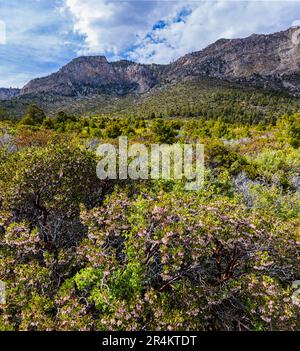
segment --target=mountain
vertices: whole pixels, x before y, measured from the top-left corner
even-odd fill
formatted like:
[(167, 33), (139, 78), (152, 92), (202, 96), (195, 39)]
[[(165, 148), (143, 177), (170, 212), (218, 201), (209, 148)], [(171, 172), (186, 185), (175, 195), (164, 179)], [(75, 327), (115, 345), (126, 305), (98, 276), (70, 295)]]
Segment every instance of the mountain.
[(144, 65), (131, 62), (126, 60), (111, 63), (110, 64), (104, 56), (92, 56), (88, 57), (80, 57), (73, 60), (68, 64), (60, 69), (57, 73), (51, 74), (50, 76), (33, 80), (26, 85), (21, 91), (22, 95), (26, 94), (47, 93), (47, 92), (66, 96), (88, 96), (106, 93), (114, 93), (118, 95), (123, 95), (132, 92), (143, 93), (149, 90), (157, 84), (160, 71), (160, 65)]
[(0, 100), (4, 100), (9, 99), (16, 97), (20, 95), (20, 89), (6, 88), (0, 88)]
[(166, 74), (169, 80), (177, 80), (185, 77), (202, 75), (235, 81), (249, 82), (264, 87), (276, 89), (285, 89), (292, 93), (300, 93), (300, 27), (292, 27), (285, 31), (280, 32), (268, 35), (259, 35), (255, 34), (243, 39), (221, 39), (201, 51), (192, 53), (184, 56), (169, 66)]
[(87, 56), (76, 58), (56, 72), (46, 77), (32, 80), (21, 89), (0, 89), (0, 108), (14, 118), (22, 117), (30, 103), (35, 102), (51, 115), (60, 110), (82, 114), (96, 114), (135, 115), (162, 114), (167, 116), (178, 115), (199, 115), (210, 116), (218, 114), (224, 116), (230, 115), (247, 120), (257, 121), (265, 118), (269, 120), (284, 113), (300, 110), (300, 27), (293, 27), (284, 31), (268, 35), (260, 35), (254, 34), (244, 39), (221, 39), (200, 51), (188, 54), (167, 65), (148, 64), (140, 64), (125, 60), (109, 63), (104, 56)]
[(293, 94), (300, 94), (300, 27), (292, 27), (285, 31), (267, 35), (260, 35), (254, 34), (249, 37), (241, 39), (221, 39), (204, 49), (187, 55), (168, 65), (153, 65), (140, 64), (128, 61), (108, 62), (106, 58), (102, 56), (79, 57), (73, 60), (57, 72), (46, 77), (33, 80), (26, 85), (21, 91), (21, 95), (30, 94), (48, 93), (66, 96), (94, 96), (100, 94), (107, 94), (125, 95), (129, 93), (144, 93), (158, 86), (197, 76), (212, 77), (234, 81), (246, 82), (266, 88), (286, 90)]

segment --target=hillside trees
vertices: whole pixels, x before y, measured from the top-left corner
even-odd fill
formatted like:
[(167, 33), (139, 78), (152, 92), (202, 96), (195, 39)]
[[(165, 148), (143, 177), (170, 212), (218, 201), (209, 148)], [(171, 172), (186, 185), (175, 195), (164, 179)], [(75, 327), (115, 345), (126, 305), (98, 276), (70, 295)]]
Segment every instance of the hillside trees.
[(155, 121), (154, 121), (152, 125), (152, 132), (156, 135), (158, 143), (165, 143), (170, 144), (174, 142), (177, 134), (175, 127), (171, 124), (163, 120), (159, 119)]
[(278, 134), (279, 140), (288, 142), (291, 146), (295, 148), (299, 148), (300, 146), (300, 113), (296, 113), (296, 114), (289, 115), (285, 114), (278, 120), (277, 124), (278, 130), (279, 128)]
[(46, 117), (46, 115), (44, 111), (37, 105), (33, 103), (28, 106), (26, 114), (20, 122), (21, 124), (28, 125), (41, 125)]
[(9, 118), (9, 114), (7, 110), (8, 109), (2, 108), (0, 106), (0, 121), (3, 120), (4, 120)]

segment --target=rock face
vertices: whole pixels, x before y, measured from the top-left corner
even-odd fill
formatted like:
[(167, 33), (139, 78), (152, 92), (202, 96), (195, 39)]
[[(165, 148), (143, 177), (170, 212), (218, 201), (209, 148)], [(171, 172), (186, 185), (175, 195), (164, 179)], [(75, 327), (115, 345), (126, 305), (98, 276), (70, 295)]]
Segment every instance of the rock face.
[(201, 51), (189, 54), (181, 58), (169, 67), (167, 75), (169, 80), (177, 80), (181, 77), (203, 75), (230, 80), (242, 80), (272, 88), (287, 88), (291, 91), (295, 90), (300, 92), (300, 79), (297, 78), (300, 71), (300, 27), (294, 27), (285, 31), (276, 33), (269, 35), (260, 35), (254, 34), (247, 38), (227, 40), (221, 39)]
[(128, 61), (121, 61), (109, 63), (105, 57), (101, 56), (80, 57), (75, 59), (55, 73), (47, 77), (31, 80), (21, 91), (21, 95), (28, 94), (48, 93), (66, 96), (92, 96), (104, 93), (122, 95), (132, 92), (141, 94), (156, 86), (196, 76), (206, 76), (235, 81), (244, 81), (267, 88), (284, 89), (294, 94), (300, 94), (300, 27), (293, 27), (287, 30), (269, 35), (260, 35), (254, 34), (247, 38), (241, 39), (221, 39), (201, 51), (189, 54), (168, 65), (149, 65), (139, 64)]
[(0, 88), (0, 100), (5, 100), (10, 99), (16, 97), (20, 95), (20, 91), (19, 89), (7, 88)]
[(21, 90), (21, 94), (38, 93), (43, 93), (50, 92), (55, 94), (59, 94), (67, 96), (84, 96), (95, 95), (103, 93), (114, 93), (121, 95), (131, 92), (143, 93), (151, 89), (157, 82), (158, 66), (154, 65), (144, 65), (138, 64), (128, 61), (121, 61), (109, 63), (105, 57), (101, 56), (91, 56), (89, 57), (80, 57), (75, 59), (55, 73), (47, 77), (35, 79), (30, 82)]

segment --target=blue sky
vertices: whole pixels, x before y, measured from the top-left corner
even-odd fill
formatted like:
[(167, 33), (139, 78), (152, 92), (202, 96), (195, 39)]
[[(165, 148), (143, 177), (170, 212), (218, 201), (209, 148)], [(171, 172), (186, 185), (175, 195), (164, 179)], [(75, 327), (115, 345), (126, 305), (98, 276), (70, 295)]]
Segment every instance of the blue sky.
[[(82, 55), (105, 55), (110, 61), (124, 58), (146, 63), (168, 63), (189, 52), (199, 50), (220, 38), (244, 37), (256, 33), (269, 33), (285, 29), (294, 24), (300, 24), (300, 1), (210, 1), (150, 1), (86, 0), (0, 0), (0, 87), (21, 87), (32, 78), (43, 76), (55, 71), (75, 57)], [(4, 26), (6, 35), (4, 39)]]

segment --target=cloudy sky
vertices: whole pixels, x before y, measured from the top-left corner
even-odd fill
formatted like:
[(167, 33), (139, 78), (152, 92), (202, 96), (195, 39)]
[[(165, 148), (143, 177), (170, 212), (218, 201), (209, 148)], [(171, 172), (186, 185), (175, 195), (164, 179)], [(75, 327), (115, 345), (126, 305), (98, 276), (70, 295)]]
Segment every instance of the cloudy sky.
[(33, 78), (46, 75), (55, 71), (73, 58), (82, 55), (105, 55), (110, 61), (124, 58), (143, 63), (167, 63), (189, 52), (199, 50), (220, 38), (230, 38), (243, 37), (256, 33), (269, 33), (286, 29), (292, 25), (300, 24), (300, 1), (230, 1), (226, 0), (186, 1), (161, 1), (79, 0), (0, 0), (0, 87), (20, 87)]

